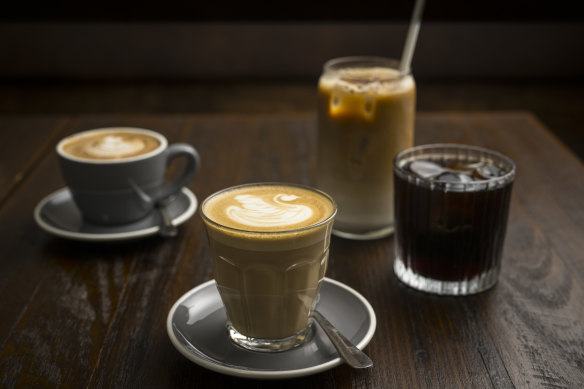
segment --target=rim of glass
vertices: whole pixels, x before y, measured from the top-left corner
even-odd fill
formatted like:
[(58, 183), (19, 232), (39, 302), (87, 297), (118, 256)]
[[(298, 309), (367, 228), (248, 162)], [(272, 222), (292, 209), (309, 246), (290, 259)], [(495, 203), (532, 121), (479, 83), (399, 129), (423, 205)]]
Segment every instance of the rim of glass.
[(328, 71), (337, 71), (345, 68), (354, 67), (359, 68), (372, 67), (376, 66), (390, 68), (399, 71), (399, 78), (411, 75), (411, 68), (404, 71), (400, 70), (400, 61), (396, 59), (387, 57), (377, 56), (345, 56), (343, 57), (334, 58), (325, 62), (323, 67), (325, 72)]
[[(317, 228), (330, 222), (335, 216), (338, 209), (336, 201), (328, 194), (322, 190), (305, 185), (293, 183), (277, 182), (260, 182), (256, 183), (250, 183), (238, 185), (222, 189), (210, 195), (201, 203), (200, 212), (202, 218), (210, 224), (227, 230), (249, 234), (258, 235), (272, 235), (296, 233)], [(288, 186), (305, 189), (319, 194), (329, 200), (333, 206), (333, 210), (327, 218), (315, 224), (312, 224), (308, 226), (289, 230), (271, 231), (256, 231), (245, 229), (236, 228), (224, 225), (213, 220), (205, 214), (204, 209), (208, 201), (226, 192), (250, 186)]]
[[(435, 143), (416, 146), (403, 150), (395, 156), (393, 161), (394, 171), (404, 177), (414, 177), (418, 183), (423, 183), (429, 185), (451, 185), (469, 187), (480, 185), (505, 183), (513, 180), (515, 174), (516, 166), (513, 160), (500, 152), (482, 147), (463, 144), (449, 143)], [(430, 150), (434, 151), (432, 154), (444, 153), (463, 150), (479, 153), (477, 156), (484, 155), (490, 156), (506, 163), (511, 168), (502, 176), (489, 179), (474, 180), (466, 183), (452, 183), (444, 181), (433, 180), (428, 178), (421, 177), (403, 168), (404, 164), (402, 160), (410, 161), (419, 160), (421, 156), (428, 155)]]

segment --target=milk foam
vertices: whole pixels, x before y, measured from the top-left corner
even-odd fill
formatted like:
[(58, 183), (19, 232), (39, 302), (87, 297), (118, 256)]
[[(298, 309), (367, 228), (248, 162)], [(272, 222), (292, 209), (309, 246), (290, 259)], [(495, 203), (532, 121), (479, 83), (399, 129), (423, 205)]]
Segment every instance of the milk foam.
[(113, 161), (142, 156), (161, 148), (161, 146), (166, 147), (166, 140), (158, 134), (151, 131), (127, 128), (115, 129), (101, 129), (78, 133), (61, 141), (58, 146), (58, 150), (68, 157), (79, 158), (95, 161)]
[(348, 68), (324, 74), (320, 80), (320, 88), (327, 90), (332, 90), (334, 89), (348, 93), (369, 93), (379, 95), (384, 95), (394, 93), (397, 91), (408, 90), (414, 88), (414, 82), (412, 76), (401, 77), (399, 71), (395, 69), (380, 67), (375, 67), (371, 68)]
[(225, 211), (228, 217), (233, 221), (240, 224), (255, 227), (266, 227), (287, 226), (304, 222), (310, 218), (313, 214), (312, 209), (306, 205), (290, 203), (300, 197), (290, 194), (278, 193), (271, 198), (248, 194), (244, 194), (235, 196), (235, 200), (241, 204), (239, 206), (233, 205), (228, 207)]
[(202, 213), (210, 220), (222, 226), (239, 230), (238, 234), (248, 236), (247, 232), (273, 232), (291, 231), (316, 225), (332, 217), (336, 212), (336, 207), (333, 201), (325, 195), (317, 191), (299, 186), (260, 183), (231, 188), (224, 191), (219, 192), (203, 202)]
[(145, 143), (142, 139), (131, 138), (126, 140), (124, 137), (115, 135), (109, 135), (89, 143), (84, 146), (84, 152), (89, 156), (97, 158), (104, 158), (102, 159), (121, 157), (138, 154), (147, 147)]

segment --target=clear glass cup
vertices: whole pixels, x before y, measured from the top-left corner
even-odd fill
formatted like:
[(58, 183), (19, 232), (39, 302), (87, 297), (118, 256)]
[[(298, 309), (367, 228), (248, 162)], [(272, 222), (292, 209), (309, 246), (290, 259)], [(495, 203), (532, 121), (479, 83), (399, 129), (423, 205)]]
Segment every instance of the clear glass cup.
[(394, 156), (400, 151), (413, 146), (416, 90), (414, 79), (410, 73), (400, 73), (398, 61), (381, 57), (344, 57), (326, 61), (318, 86), (319, 93), (318, 106), (317, 186), (334, 197), (338, 205), (338, 212), (334, 225), (333, 234), (344, 238), (364, 240), (384, 237), (393, 233), (393, 182), (392, 165)]
[[(245, 348), (258, 351), (281, 351), (290, 349), (303, 343), (309, 334), (312, 321), (311, 317), (317, 300), (319, 289), (327, 268), (331, 232), (337, 206), (330, 196), (319, 190), (294, 184), (258, 183), (227, 188), (212, 195), (204, 201), (201, 207), (201, 214), (206, 227), (213, 264), (213, 272), (219, 293), (226, 310), (228, 331), (232, 341)], [(304, 199), (311, 199), (322, 204), (326, 210), (320, 221), (285, 229), (267, 226), (260, 231), (256, 228), (235, 227), (229, 221), (221, 220), (213, 210), (218, 206), (220, 198), (231, 194), (242, 204), (229, 204), (221, 213), (232, 213), (234, 208), (248, 210), (247, 215), (255, 220), (259, 213), (274, 210), (271, 215), (277, 218), (286, 213), (294, 214), (296, 206), (305, 206)], [(265, 188), (269, 191), (273, 188), (278, 188), (280, 194), (264, 199), (249, 193), (250, 189)]]
[(396, 222), (394, 271), (398, 278), (407, 285), (422, 291), (446, 295), (465, 295), (481, 292), (493, 286), (498, 278), (506, 230), (510, 200), (515, 173), (515, 166), (512, 160), (497, 152), (473, 146), (446, 144), (416, 146), (398, 154), (394, 161), (395, 189), (395, 212)]

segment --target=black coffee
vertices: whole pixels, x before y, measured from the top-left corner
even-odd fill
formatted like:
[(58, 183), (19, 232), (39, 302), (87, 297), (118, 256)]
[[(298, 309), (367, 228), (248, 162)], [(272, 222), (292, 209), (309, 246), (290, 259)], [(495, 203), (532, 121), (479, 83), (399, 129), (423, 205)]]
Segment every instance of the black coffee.
[(468, 280), (497, 266), (500, 259), (505, 235), (513, 180), (497, 180), (509, 172), (491, 162), (454, 159), (436, 156), (430, 159), (418, 159), (408, 162), (401, 167), (402, 173), (395, 173), (396, 257), (404, 266), (420, 276), (435, 280), (448, 281)]

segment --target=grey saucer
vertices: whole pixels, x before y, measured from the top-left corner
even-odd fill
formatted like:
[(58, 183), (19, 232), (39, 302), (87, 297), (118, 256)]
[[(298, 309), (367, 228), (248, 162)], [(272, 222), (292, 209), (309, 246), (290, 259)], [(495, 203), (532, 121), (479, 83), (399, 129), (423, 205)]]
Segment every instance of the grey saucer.
[[(75, 205), (70, 192), (68, 188), (62, 188), (44, 198), (36, 207), (34, 211), (34, 219), (42, 229), (54, 235), (70, 239), (86, 241), (116, 241), (144, 237), (158, 233), (161, 221), (161, 217), (158, 212), (153, 212), (144, 218), (134, 223), (112, 226), (103, 226), (91, 224), (84, 222), (79, 211)], [(182, 224), (193, 215), (197, 207), (197, 198), (188, 188), (184, 188), (167, 207), (168, 213), (174, 225)]]
[[(167, 317), (167, 331), (171, 341), (181, 354), (198, 365), (223, 374), (249, 378), (272, 379), (298, 377), (317, 373), (340, 365), (342, 361), (325, 334), (315, 323), (312, 327), (312, 334), (306, 343), (289, 351), (272, 353), (248, 351), (234, 344), (228, 337), (226, 326), (226, 315), (214, 280), (210, 280), (189, 291), (174, 304)], [(325, 278), (320, 291), (320, 299), (316, 307), (321, 313), (360, 349), (364, 348), (372, 338), (376, 327), (376, 316), (369, 302), (353, 289), (335, 280)]]

